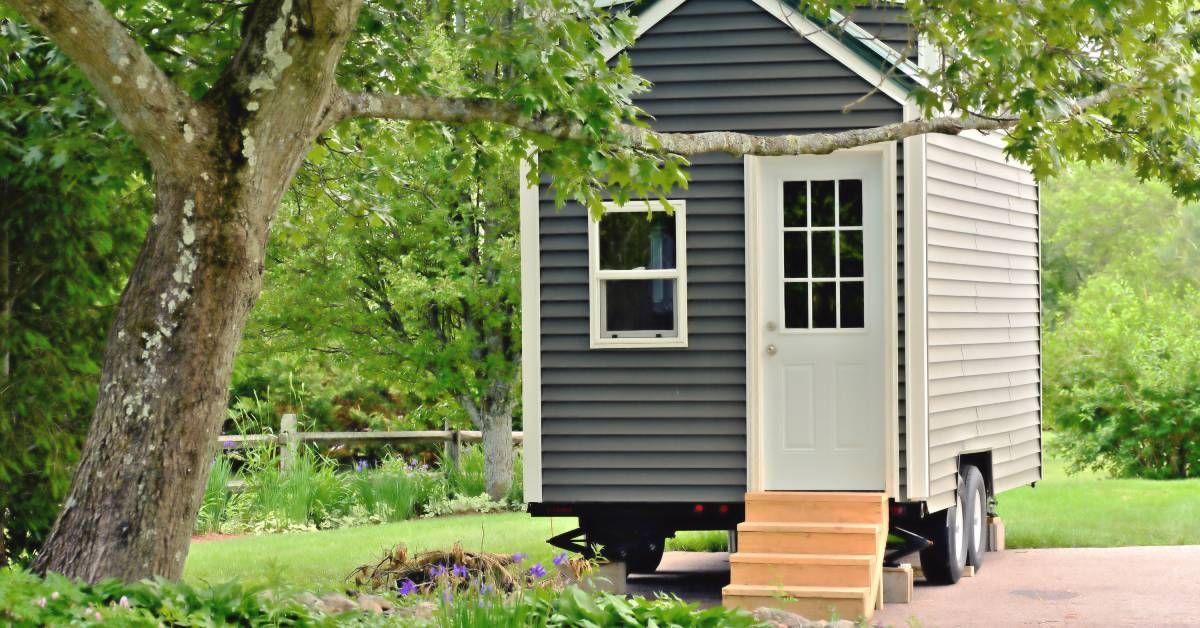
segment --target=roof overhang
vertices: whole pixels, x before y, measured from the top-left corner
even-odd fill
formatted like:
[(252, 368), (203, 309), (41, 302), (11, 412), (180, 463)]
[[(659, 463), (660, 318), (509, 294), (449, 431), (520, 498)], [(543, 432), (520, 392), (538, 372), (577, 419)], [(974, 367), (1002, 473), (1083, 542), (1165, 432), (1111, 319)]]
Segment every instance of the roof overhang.
[[(918, 66), (871, 33), (834, 11), (826, 18), (820, 19), (806, 14), (791, 0), (751, 0), (755, 4), (794, 30), (800, 35), (898, 103), (912, 104), (911, 92), (914, 87), (923, 83)], [(684, 4), (688, 0), (658, 0), (641, 5), (636, 13), (637, 23), (634, 36), (636, 40)], [(606, 59), (612, 59), (625, 48), (618, 46), (607, 46), (602, 49)], [(620, 1), (600, 0), (596, 6), (605, 7), (629, 3)]]

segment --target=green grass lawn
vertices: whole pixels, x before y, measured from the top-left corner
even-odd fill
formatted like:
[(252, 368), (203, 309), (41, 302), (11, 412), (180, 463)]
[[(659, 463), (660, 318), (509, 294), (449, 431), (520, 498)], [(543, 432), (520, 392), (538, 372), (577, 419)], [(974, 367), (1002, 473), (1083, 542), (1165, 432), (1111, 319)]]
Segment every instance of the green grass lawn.
[[(403, 542), (413, 551), (448, 547), (460, 541), (465, 549), (507, 553), (526, 552), (532, 560), (549, 561), (558, 551), (544, 541), (577, 525), (573, 518), (533, 518), (524, 512), (409, 520), (399, 523), (325, 531), (264, 535), (193, 544), (185, 571), (187, 581), (217, 584), (236, 578), (250, 583), (270, 586), (289, 585), (312, 590), (337, 589), (356, 566), (379, 559), (385, 550)], [(1006, 524), (1009, 548), (1200, 544), (1200, 480), (1166, 481), (1106, 479), (1090, 473), (1068, 476), (1063, 463), (1047, 455), (1044, 480), (1035, 488), (1023, 487), (999, 495), (999, 510)], [(668, 542), (668, 550), (709, 550), (724, 549), (725, 532), (686, 532)]]
[(1062, 547), (1112, 547), (1116, 546), (1200, 544), (1200, 480), (1176, 480), (1172, 481), (1108, 479), (1094, 473), (1067, 474), (1064, 463), (1049, 454), (1044, 459), (1044, 478), (1035, 488), (1023, 487), (998, 495), (998, 512), (1005, 522), (1007, 547), (1013, 548)]
[(236, 578), (251, 584), (274, 586), (285, 584), (311, 590), (337, 589), (356, 566), (380, 559), (386, 550), (403, 543), (413, 552), (449, 548), (458, 541), (466, 550), (505, 553), (525, 552), (534, 561), (548, 561), (559, 551), (545, 542), (549, 537), (576, 527), (574, 518), (533, 518), (526, 513), (511, 513), (454, 516), (431, 519), (417, 519), (396, 523), (324, 531), (270, 534), (196, 543), (191, 546), (184, 576), (188, 582), (218, 584)]

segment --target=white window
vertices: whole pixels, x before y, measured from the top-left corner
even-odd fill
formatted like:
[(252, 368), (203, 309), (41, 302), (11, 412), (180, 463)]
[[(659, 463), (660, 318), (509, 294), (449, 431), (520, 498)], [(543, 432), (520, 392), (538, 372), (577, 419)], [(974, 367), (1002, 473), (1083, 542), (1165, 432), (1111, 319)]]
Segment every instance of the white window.
[(687, 347), (686, 237), (685, 201), (670, 200), (674, 212), (668, 213), (659, 202), (634, 202), (624, 205), (607, 203), (605, 215), (599, 221), (588, 219), (591, 348), (628, 347)]

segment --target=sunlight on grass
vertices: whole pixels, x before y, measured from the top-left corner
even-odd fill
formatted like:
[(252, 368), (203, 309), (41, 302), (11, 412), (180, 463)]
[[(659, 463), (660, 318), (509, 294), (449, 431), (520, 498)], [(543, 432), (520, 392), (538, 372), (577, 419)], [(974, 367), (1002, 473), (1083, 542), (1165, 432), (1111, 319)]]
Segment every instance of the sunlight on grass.
[(1006, 525), (1007, 544), (1009, 548), (1057, 547), (1106, 547), (1140, 545), (1200, 544), (1200, 480), (1128, 480), (1108, 479), (1093, 471), (1069, 475), (1063, 462), (1052, 456), (1045, 456), (1044, 478), (1035, 488), (1023, 487), (999, 494), (998, 510)]
[(361, 564), (378, 560), (384, 551), (400, 543), (406, 544), (411, 551), (448, 548), (459, 541), (465, 549), (504, 553), (525, 552), (534, 561), (548, 561), (559, 551), (546, 543), (546, 539), (577, 526), (573, 518), (533, 518), (526, 513), (513, 513), (456, 516), (324, 531), (258, 535), (225, 540), (195, 543), (191, 547), (184, 576), (188, 582), (218, 584), (237, 578), (247, 583), (271, 586), (289, 585), (312, 590), (338, 589), (353, 569)]

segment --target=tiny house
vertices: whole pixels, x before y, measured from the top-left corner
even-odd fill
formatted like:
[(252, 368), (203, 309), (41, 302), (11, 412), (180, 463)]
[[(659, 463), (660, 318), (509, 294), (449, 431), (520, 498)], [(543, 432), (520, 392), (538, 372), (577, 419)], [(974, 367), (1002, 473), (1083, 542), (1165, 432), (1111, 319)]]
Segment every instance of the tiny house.
[[(681, 529), (737, 530), (726, 603), (739, 606), (778, 602), (780, 588), (800, 611), (837, 610), (844, 618), (871, 614), (889, 530), (907, 541), (885, 560), (918, 550), (927, 579), (954, 583), (967, 565), (981, 567), (993, 495), (1041, 479), (1039, 188), (1028, 168), (1006, 158), (1001, 137), (966, 133), (922, 136), (819, 156), (757, 157), (702, 156), (693, 160), (690, 187), (671, 196), (672, 213), (645, 203), (611, 207), (598, 222), (577, 205), (555, 210), (546, 182), (522, 190), (524, 490), (534, 516), (576, 516), (581, 527), (553, 540), (564, 548), (598, 546), (636, 571), (656, 568), (665, 539)], [(637, 41), (624, 53), (653, 87), (637, 101), (660, 132), (741, 131), (758, 134), (806, 133), (878, 126), (919, 116), (910, 96), (914, 81), (904, 70), (924, 63), (897, 6), (863, 7), (837, 28), (824, 28), (781, 0), (659, 0), (639, 3)]]

